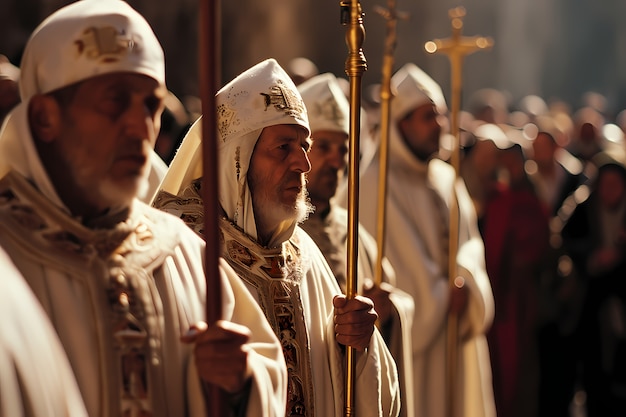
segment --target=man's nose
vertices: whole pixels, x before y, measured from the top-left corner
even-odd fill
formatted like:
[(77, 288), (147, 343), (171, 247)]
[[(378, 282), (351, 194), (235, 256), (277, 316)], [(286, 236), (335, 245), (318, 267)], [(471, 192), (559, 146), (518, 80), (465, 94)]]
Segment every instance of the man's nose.
[(146, 105), (143, 100), (137, 99), (133, 99), (128, 108), (125, 115), (125, 133), (130, 137), (137, 139), (150, 139), (154, 130), (154, 120), (151, 112)]
[(307, 151), (303, 148), (299, 148), (294, 157), (292, 164), (294, 171), (302, 173), (308, 173), (311, 168), (310, 160), (309, 160)]
[(340, 151), (334, 151), (336, 152), (331, 152), (328, 157), (328, 162), (331, 167), (338, 170), (341, 170), (345, 168), (347, 164), (347, 155), (344, 153)]

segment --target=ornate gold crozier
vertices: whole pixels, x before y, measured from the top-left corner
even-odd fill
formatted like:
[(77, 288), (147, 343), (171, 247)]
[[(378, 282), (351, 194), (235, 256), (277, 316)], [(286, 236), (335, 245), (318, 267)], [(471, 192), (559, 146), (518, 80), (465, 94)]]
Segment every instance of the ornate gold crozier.
[[(452, 27), (452, 34), (450, 38), (426, 42), (425, 46), (426, 52), (446, 54), (449, 59), (451, 66), (451, 132), (453, 139), (450, 161), (458, 178), (460, 165), (459, 134), (459, 120), (462, 85), (462, 66), (464, 57), (476, 51), (491, 48), (493, 44), (493, 39), (484, 37), (466, 37), (461, 35), (465, 10), (462, 6), (449, 10)], [(451, 417), (455, 416), (455, 389), (457, 362), (458, 317), (454, 313), (449, 313), (447, 322), (446, 363), (446, 416)], [(450, 288), (463, 285), (456, 279), (459, 225), (459, 209), (456, 194), (453, 187), (450, 203), (449, 252), (448, 265), (449, 283)]]
[[(349, 136), (348, 192), (347, 274), (346, 279), (346, 295), (349, 300), (356, 296), (357, 278), (357, 261), (358, 245), (359, 163), (360, 153), (359, 149), (362, 75), (367, 69), (367, 63), (362, 48), (365, 37), (365, 30), (363, 24), (363, 14), (359, 0), (342, 0), (340, 4), (341, 14), (341, 22), (347, 29), (345, 38), (349, 53), (345, 63), (345, 71), (349, 78), (350, 89), (349, 94), (350, 113)], [(346, 417), (355, 416), (354, 403), (355, 395), (354, 391), (356, 370), (355, 349), (350, 346), (346, 346), (346, 366), (345, 397), (344, 408)]]

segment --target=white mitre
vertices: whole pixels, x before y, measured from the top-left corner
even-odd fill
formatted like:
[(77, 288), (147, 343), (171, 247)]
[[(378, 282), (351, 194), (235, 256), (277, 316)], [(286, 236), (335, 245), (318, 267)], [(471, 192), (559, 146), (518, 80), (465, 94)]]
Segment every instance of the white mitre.
[(419, 106), (431, 102), (436, 105), (439, 114), (445, 114), (447, 110), (445, 99), (441, 88), (438, 83), (422, 70), (413, 63), (407, 63), (394, 74), (391, 79), (391, 87), (395, 94), (391, 102), (391, 119), (397, 121), (401, 119)]
[(310, 126), (313, 138), (316, 131), (335, 131), (342, 132), (349, 136), (349, 103), (338, 82), (334, 74), (330, 73), (325, 73), (313, 77), (299, 85), (298, 88), (306, 107)]
[[(273, 59), (267, 59), (245, 71), (219, 90), (216, 96), (217, 120), (219, 202), (227, 217), (256, 240), (257, 234), (251, 196), (247, 181), (247, 174), (252, 153), (263, 128), (270, 126), (284, 124), (295, 124), (303, 127), (310, 133), (309, 124), (305, 107), (301, 97), (295, 85), (283, 68)], [(170, 194), (177, 195), (194, 181), (202, 176), (202, 127), (200, 118), (191, 128), (185, 137), (171, 164), (160, 189)], [(291, 223), (280, 226), (271, 240), (278, 243), (287, 239), (293, 232), (296, 224)]]

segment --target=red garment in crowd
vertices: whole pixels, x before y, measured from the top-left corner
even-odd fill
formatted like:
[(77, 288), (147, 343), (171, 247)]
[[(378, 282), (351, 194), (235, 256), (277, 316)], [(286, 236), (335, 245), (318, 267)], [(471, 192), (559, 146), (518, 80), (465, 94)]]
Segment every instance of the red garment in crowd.
[(493, 325), (487, 336), (492, 360), (494, 391), (498, 416), (517, 416), (524, 407), (536, 406), (536, 384), (529, 375), (536, 366), (535, 332), (539, 274), (548, 251), (549, 239), (549, 218), (546, 210), (530, 186), (512, 190), (500, 184), (488, 202), (481, 225), (485, 247), (486, 267), (492, 286), (495, 300), (495, 316)]

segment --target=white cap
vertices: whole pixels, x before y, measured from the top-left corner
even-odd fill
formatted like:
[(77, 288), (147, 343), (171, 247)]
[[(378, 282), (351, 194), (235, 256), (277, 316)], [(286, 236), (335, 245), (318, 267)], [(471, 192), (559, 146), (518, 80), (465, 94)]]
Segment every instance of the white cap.
[(418, 107), (429, 102), (431, 102), (435, 104), (440, 114), (446, 114), (447, 108), (444, 96), (440, 86), (427, 74), (413, 63), (407, 63), (392, 76), (391, 83), (391, 87), (395, 94), (391, 101), (391, 116), (392, 120), (399, 120)]
[(296, 124), (304, 127), (310, 132), (306, 109), (301, 96), (294, 83), (276, 60), (269, 58), (252, 67), (238, 76), (218, 91), (216, 98), (217, 104), (217, 121), (222, 145), (235, 138), (240, 138), (247, 133), (270, 126), (282, 124)]
[(47, 93), (99, 75), (117, 72), (129, 72), (147, 75), (165, 86), (165, 67), (163, 50), (150, 26), (142, 16), (125, 2), (120, 0), (80, 0), (60, 9), (51, 15), (36, 28), (27, 43), (21, 63), (20, 92), (23, 101), (30, 99), (33, 95)]
[(298, 88), (306, 106), (309, 121), (312, 132), (325, 130), (328, 131), (338, 131), (349, 135), (349, 103), (338, 82), (336, 77), (331, 73), (325, 73), (313, 77), (298, 86)]

